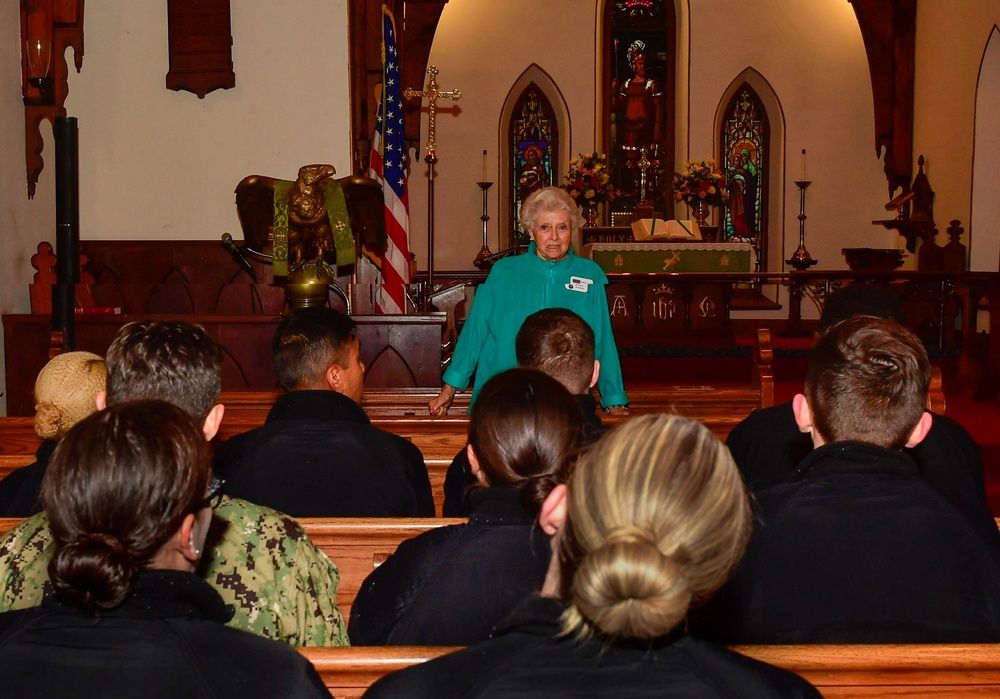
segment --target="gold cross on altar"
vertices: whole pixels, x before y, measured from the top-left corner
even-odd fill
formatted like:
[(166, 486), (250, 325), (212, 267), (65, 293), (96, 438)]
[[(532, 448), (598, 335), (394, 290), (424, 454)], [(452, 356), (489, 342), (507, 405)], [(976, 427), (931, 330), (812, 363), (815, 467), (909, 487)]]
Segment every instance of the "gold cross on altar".
[(422, 91), (406, 88), (403, 93), (404, 97), (408, 99), (415, 97), (423, 97), (427, 99), (429, 104), (428, 139), (426, 149), (429, 156), (433, 156), (436, 150), (435, 133), (436, 102), (438, 98), (449, 98), (456, 102), (463, 96), (459, 90), (443, 91), (437, 89), (436, 76), (439, 72), (435, 65), (428, 68), (427, 72), (430, 76), (427, 89)]

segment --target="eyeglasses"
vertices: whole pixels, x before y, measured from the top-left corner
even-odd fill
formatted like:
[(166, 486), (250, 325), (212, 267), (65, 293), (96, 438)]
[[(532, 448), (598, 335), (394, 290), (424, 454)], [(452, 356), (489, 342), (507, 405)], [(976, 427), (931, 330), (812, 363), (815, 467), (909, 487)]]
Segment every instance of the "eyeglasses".
[(196, 506), (195, 511), (199, 511), (207, 506), (213, 509), (217, 508), (220, 504), (224, 493), (224, 488), (225, 480), (213, 476), (208, 486), (208, 492), (205, 498), (199, 501)]

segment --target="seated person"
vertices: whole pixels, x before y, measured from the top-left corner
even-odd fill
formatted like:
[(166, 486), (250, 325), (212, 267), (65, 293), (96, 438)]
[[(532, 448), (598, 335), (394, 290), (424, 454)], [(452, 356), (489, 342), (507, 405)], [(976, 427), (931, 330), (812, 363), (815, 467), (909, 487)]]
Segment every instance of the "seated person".
[(783, 483), (757, 493), (761, 519), (736, 577), (701, 611), (696, 630), (725, 643), (838, 643), (995, 642), (1000, 640), (1000, 538), (995, 521), (980, 508), (969, 506), (961, 499), (949, 500), (921, 478), (916, 462), (901, 450), (918, 445), (933, 422), (926, 411), (930, 373), (929, 359), (919, 339), (894, 321), (858, 316), (832, 327), (819, 340), (809, 361), (804, 395), (794, 397), (793, 408), (799, 429), (810, 434), (814, 449)]
[[(791, 401), (779, 405), (754, 411), (731, 431), (726, 442), (743, 475), (748, 488), (754, 492), (783, 482), (813, 447), (809, 436), (800, 432), (796, 424)], [(922, 476), (932, 485), (943, 492), (965, 498), (971, 504), (986, 507), (985, 485), (979, 447), (968, 432), (956, 421), (943, 415), (931, 413), (933, 422), (925, 438), (917, 445), (905, 450), (916, 462)], [(901, 296), (874, 284), (856, 283), (838, 289), (826, 300), (819, 323), (820, 334), (843, 320), (860, 315), (892, 319), (903, 325), (903, 310)]]
[(276, 330), (272, 347), (272, 361), (280, 383), (287, 393), (279, 398), (269, 413), (263, 426), (228, 440), (217, 452), (216, 473), (227, 481), (227, 493), (272, 508), (296, 517), (432, 517), (436, 514), (426, 467), (419, 449), (406, 439), (373, 427), (360, 405), (364, 387), (364, 372), (354, 320), (339, 312), (322, 306), (295, 310), (283, 317)]
[(330, 696), (312, 665), (291, 647), (224, 626), (234, 612), (205, 581), (194, 574), (220, 493), (212, 482), (210, 449), (197, 422), (180, 409), (162, 401), (140, 401), (112, 407), (82, 421), (61, 440), (44, 480), (42, 496), (56, 542), (50, 572), (55, 594), (40, 607), (0, 614), (0, 664), (5, 696), (86, 697), (122, 696), (305, 697)]
[[(213, 516), (204, 554), (197, 572), (236, 611), (229, 625), (295, 645), (328, 646), (346, 644), (346, 630), (335, 600), (340, 573), (325, 554), (319, 551), (294, 519), (264, 507), (225, 496)], [(222, 351), (201, 327), (173, 321), (141, 321), (123, 326), (107, 352), (107, 394), (98, 394), (97, 408), (150, 398), (167, 400), (199, 421), (206, 441), (214, 438), (225, 409), (217, 401), (221, 385), (220, 370)], [(47, 568), (56, 548), (47, 514), (42, 512), (19, 523), (0, 542), (0, 611), (36, 606), (53, 592)]]
[(751, 511), (738, 471), (724, 446), (701, 424), (673, 414), (637, 416), (616, 427), (588, 450), (573, 469), (567, 485), (556, 485), (542, 507), (539, 524), (552, 536), (553, 553), (541, 595), (526, 599), (484, 642), (382, 678), (365, 694), (365, 698), (512, 697), (537, 698), (582, 697), (819, 697), (818, 692), (798, 676), (687, 635), (684, 621), (690, 607), (714, 593), (738, 562), (751, 528)]
[(106, 372), (104, 359), (95, 354), (79, 351), (60, 354), (49, 361), (38, 374), (34, 390), (35, 402), (34, 430), (44, 440), (37, 450), (35, 463), (18, 469), (0, 481), (0, 517), (26, 517), (41, 511), (39, 496), (41, 485), (49, 459), (59, 439), (73, 426), (96, 410), (95, 400), (98, 393), (104, 390)]
[[(557, 380), (572, 393), (580, 406), (584, 416), (583, 445), (589, 444), (597, 440), (607, 429), (596, 412), (597, 404), (589, 390), (597, 383), (601, 365), (595, 358), (595, 338), (593, 330), (581, 317), (569, 309), (548, 307), (527, 317), (517, 334), (515, 344), (518, 366), (542, 371)], [(465, 494), (477, 481), (470, 468), (467, 451), (463, 449), (454, 459), (447, 472), (444, 488), (443, 514), (447, 517), (462, 517), (469, 515)]]
[(535, 524), (541, 503), (554, 485), (560, 482), (578, 447), (583, 418), (573, 397), (555, 380), (536, 370), (512, 369), (492, 377), (483, 387), (470, 415), (468, 455), (480, 485), (470, 493), (470, 523), (438, 528), (401, 543), (396, 552), (366, 578), (353, 604), (348, 632), (352, 645), (464, 645), (486, 639), (492, 627), (522, 600), (541, 588), (550, 557), (547, 537)]

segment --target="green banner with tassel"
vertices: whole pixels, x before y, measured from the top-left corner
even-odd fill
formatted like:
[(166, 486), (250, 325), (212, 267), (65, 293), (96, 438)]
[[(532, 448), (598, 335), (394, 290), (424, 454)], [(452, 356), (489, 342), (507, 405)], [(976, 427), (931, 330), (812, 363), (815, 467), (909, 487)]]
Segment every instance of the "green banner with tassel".
[(290, 181), (276, 180), (274, 184), (273, 197), (273, 267), (272, 272), (275, 277), (283, 277), (288, 275), (288, 202), (290, 193), (294, 183)]
[(340, 267), (355, 264), (355, 245), (353, 233), (350, 224), (345, 196), (342, 187), (335, 180), (328, 180), (323, 183), (323, 191), (336, 253), (336, 265)]

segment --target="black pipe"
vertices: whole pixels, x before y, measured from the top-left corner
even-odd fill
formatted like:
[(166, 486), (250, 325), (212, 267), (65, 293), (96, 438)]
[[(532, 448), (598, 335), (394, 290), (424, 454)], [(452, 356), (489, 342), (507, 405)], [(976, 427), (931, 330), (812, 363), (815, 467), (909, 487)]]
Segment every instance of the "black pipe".
[(74, 310), (75, 306), (75, 285), (80, 281), (79, 256), (79, 181), (78, 126), (76, 117), (57, 117), (53, 129), (55, 143), (56, 245), (56, 283), (53, 287), (52, 331), (63, 331), (65, 344), (71, 350), (75, 348)]

